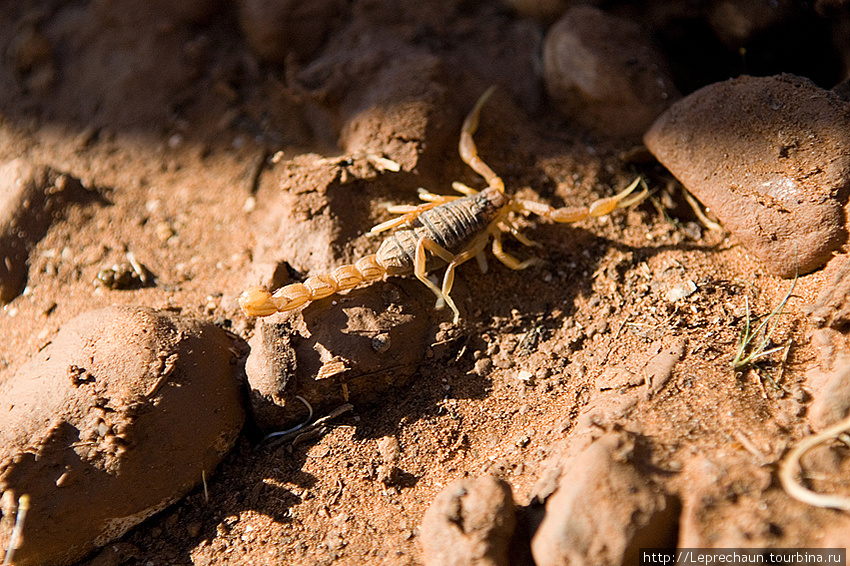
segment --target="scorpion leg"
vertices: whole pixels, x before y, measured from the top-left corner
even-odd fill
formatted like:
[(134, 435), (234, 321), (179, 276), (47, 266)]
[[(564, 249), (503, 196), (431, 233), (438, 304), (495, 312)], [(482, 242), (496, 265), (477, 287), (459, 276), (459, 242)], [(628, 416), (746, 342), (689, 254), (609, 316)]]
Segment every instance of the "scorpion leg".
[(459, 320), (459, 312), (453, 300), (431, 281), (427, 278), (426, 264), (427, 260), (426, 251), (431, 253), (443, 259), (446, 263), (450, 264), (457, 258), (453, 254), (429, 238), (422, 237), (418, 242), (416, 248), (414, 262), (414, 273), (417, 278), (430, 289), (434, 292), (436, 296), (446, 302), (455, 314), (455, 321)]
[(637, 178), (634, 182), (621, 192), (614, 196), (598, 200), (585, 207), (567, 207), (556, 209), (550, 206), (532, 201), (519, 201), (521, 209), (559, 223), (569, 223), (581, 221), (594, 217), (604, 216), (611, 213), (615, 209), (628, 207), (638, 203), (644, 199), (649, 191), (645, 188), (636, 195), (629, 196), (642, 183), (642, 178)]
[(453, 182), (452, 187), (455, 191), (459, 192), (465, 196), (470, 196), (478, 193), (479, 191), (460, 182)]
[(538, 258), (531, 258), (521, 261), (503, 250), (502, 239), (501, 240), (502, 232), (496, 232), (494, 236), (492, 247), (492, 251), (495, 257), (501, 261), (505, 265), (511, 269), (516, 270), (520, 270), (525, 269), (533, 265), (539, 265), (544, 262)]
[[(410, 223), (416, 219), (421, 213), (439, 206), (440, 203), (427, 203), (411, 208), (395, 209), (399, 211), (406, 211), (403, 215), (384, 222), (377, 225), (370, 229), (370, 233), (374, 234), (389, 230), (405, 224)], [(392, 206), (388, 209), (392, 212)]]
[(441, 295), (446, 301), (455, 313), (453, 323), (457, 323), (460, 318), (460, 313), (453, 301), (449, 295), (453, 286), (455, 275), (455, 270), (458, 266), (475, 257), (484, 249), (487, 239), (486, 235), (475, 239), (472, 244), (452, 259), (446, 269), (443, 280)]
[(480, 113), (483, 106), (495, 90), (495, 85), (487, 89), (481, 96), (464, 121), (461, 131), (459, 146), (459, 152), (463, 161), (486, 180), (489, 186), (495, 188), (504, 194), (504, 184), (500, 177), (478, 156), (477, 148), (473, 139), (473, 135), (478, 127), (480, 117)]
[(438, 195), (420, 188), (419, 195), (420, 199), (427, 202), (418, 206), (408, 205), (391, 205), (386, 208), (391, 213), (400, 213), (402, 216), (384, 222), (373, 227), (369, 232), (374, 234), (395, 228), (412, 222), (421, 214), (426, 211), (451, 201), (456, 200), (461, 197), (452, 196)]

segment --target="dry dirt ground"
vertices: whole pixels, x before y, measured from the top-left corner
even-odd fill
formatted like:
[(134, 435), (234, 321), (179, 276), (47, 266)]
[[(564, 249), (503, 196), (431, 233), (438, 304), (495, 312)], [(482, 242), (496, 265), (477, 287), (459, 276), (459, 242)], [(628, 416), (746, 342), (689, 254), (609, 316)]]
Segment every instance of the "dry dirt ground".
[[(575, 431), (625, 430), (639, 438), (638, 456), (682, 508), (680, 523), (667, 537), (708, 544), (822, 546), (850, 527), (848, 515), (810, 507), (788, 498), (776, 478), (777, 464), (790, 445), (810, 432), (806, 419), (806, 372), (832, 363), (806, 311), (839, 270), (841, 257), (797, 282), (770, 341), (779, 351), (738, 372), (731, 367), (748, 307), (760, 321), (780, 303), (793, 283), (768, 274), (730, 235), (701, 224), (668, 173), (632, 143), (605, 138), (559, 117), (546, 100), (535, 60), (544, 27), (495, 2), (357, 0), (293, 30), (292, 51), (281, 63), (261, 60), (244, 40), (234, 6), (219, 3), (7, 2), (0, 7), (0, 41), (4, 47), (0, 78), (0, 156), (42, 162), (78, 178), (103, 198), (67, 207), (30, 252), (27, 290), (4, 307), (0, 322), (0, 380), (49, 342), (64, 322), (87, 310), (110, 305), (144, 305), (207, 318), (248, 340), (258, 327), (238, 310), (236, 299), (246, 285), (269, 279), (279, 260), (286, 279), (345, 263), (374, 250), (380, 241), (364, 234), (387, 217), (385, 203), (415, 203), (417, 186), (449, 195), (452, 180), (483, 186), (456, 154), (461, 119), (488, 84), (501, 85), (476, 134), (481, 153), (513, 192), (556, 205), (580, 205), (613, 193), (641, 174), (654, 192), (643, 204), (597, 221), (555, 226), (528, 218), (524, 232), (542, 247), (508, 246), (520, 258), (536, 253), (546, 264), (515, 273), (493, 259), (485, 275), (471, 262), (460, 269), (453, 294), (464, 317), (453, 327), (449, 310), (433, 310), (431, 292), (417, 283), (390, 282), (427, 322), (428, 343), (413, 371), (339, 417), (323, 435), (293, 444), (258, 444), (263, 432), (250, 423), (208, 484), (130, 532), (106, 554), (82, 564), (421, 564), (420, 525), (425, 510), (441, 489), (457, 478), (495, 474), (509, 482), (527, 525), (540, 510), (532, 489), (556, 454), (570, 446)], [(688, 59), (683, 38), (707, 36), (696, 16), (680, 28), (637, 2), (610, 8), (651, 25), (668, 22), (672, 69), (682, 92), (740, 73), (742, 63), (717, 43)], [(771, 48), (766, 38), (751, 59), (762, 73), (789, 71), (811, 76), (829, 88), (842, 77), (838, 59)], [(847, 492), (850, 464), (840, 450), (824, 457), (815, 488)], [(98, 284), (101, 270), (129, 265), (128, 253), (156, 278), (148, 286)], [(646, 365), (663, 346), (684, 352), (673, 370), (645, 384)], [(844, 333), (831, 336), (836, 353), (846, 348)], [(402, 170), (388, 171), (375, 156), (395, 160)], [(334, 409), (331, 401), (315, 404), (319, 417)], [(296, 220), (282, 203), (295, 207), (307, 202)], [(299, 404), (290, 406), (295, 424), (304, 416)]]

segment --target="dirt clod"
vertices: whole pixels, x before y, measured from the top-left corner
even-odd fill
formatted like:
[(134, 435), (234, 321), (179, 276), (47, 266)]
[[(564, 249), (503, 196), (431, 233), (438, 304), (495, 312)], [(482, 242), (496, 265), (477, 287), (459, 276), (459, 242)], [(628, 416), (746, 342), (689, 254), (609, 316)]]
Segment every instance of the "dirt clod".
[[(2, 384), (0, 398), (0, 492), (30, 496), (31, 504), (24, 528), (24, 542), (14, 556), (18, 565), (69, 564), (112, 540), (181, 497), (208, 476), (232, 446), (243, 424), (243, 412), (235, 373), (233, 337), (209, 323), (149, 309), (124, 307), (90, 311), (66, 323), (50, 343)], [(0, 546), (6, 549), (10, 534), (6, 520), (0, 533)]]
[[(388, 391), (403, 386), (415, 370), (418, 362), (424, 357), (433, 295), (418, 281), (400, 280), (394, 283), (378, 283), (342, 296), (318, 301), (303, 311), (277, 322), (262, 322), (251, 342), (252, 348), (246, 364), (254, 416), (261, 429), (284, 429), (301, 418), (304, 406), (294, 398), (299, 394), (319, 410), (330, 409), (344, 402), (372, 402)], [(381, 347), (374, 348), (377, 340)]]
[(613, 565), (637, 563), (639, 547), (664, 547), (673, 535), (677, 509), (667, 497), (648, 482), (645, 475), (636, 469), (631, 462), (631, 439), (616, 433), (610, 433), (603, 436), (577, 455), (566, 454), (566, 458), (574, 457), (574, 461), (563, 466), (556, 491), (546, 500), (546, 513), (532, 541), (532, 552), (537, 566), (598, 565)]
[(8, 303), (24, 289), (27, 280), (29, 252), (45, 234), (53, 222), (59, 219), (65, 207), (70, 203), (81, 202), (91, 198), (90, 192), (83, 188), (79, 180), (42, 165), (35, 164), (20, 158), (0, 164), (0, 304)]
[(423, 517), (421, 538), (424, 554), (424, 561), (427, 566), (508, 566), (508, 548), (515, 525), (515, 509), (510, 484), (491, 476), (484, 476), (477, 479), (458, 480), (443, 490), (435, 499)]
[(815, 430), (821, 430), (834, 424), (850, 414), (850, 360), (844, 359), (837, 363), (834, 371), (824, 375), (818, 375), (811, 384), (813, 388), (812, 394), (813, 400), (809, 409), (809, 420)]

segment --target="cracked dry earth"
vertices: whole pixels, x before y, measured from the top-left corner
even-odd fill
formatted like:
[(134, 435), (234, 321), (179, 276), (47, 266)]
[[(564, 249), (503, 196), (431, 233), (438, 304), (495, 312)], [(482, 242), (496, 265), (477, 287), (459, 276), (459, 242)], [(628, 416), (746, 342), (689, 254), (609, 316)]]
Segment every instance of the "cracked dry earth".
[[(730, 233), (695, 214), (678, 182), (630, 135), (612, 137), (558, 114), (545, 92), (538, 59), (548, 21), (524, 17), (499, 3), (357, 0), (303, 16), (283, 57), (268, 46), (282, 39), (238, 22), (238, 8), (225, 2), (132, 5), (124, 2), (6, 3), (0, 9), (6, 57), (0, 69), (0, 157), (49, 166), (46, 184), (77, 187), (50, 201), (49, 219), (36, 221), (25, 259), (25, 288), (9, 297), (0, 317), (0, 384), (52, 342), (65, 324), (84, 312), (110, 306), (149, 307), (205, 320), (231, 333), (247, 418), (231, 451), (182, 498), (77, 564), (437, 564), (427, 546), (467, 548), (442, 532), (441, 518), (423, 523), (426, 509), (455, 480), (497, 477), (510, 485), (513, 529), (494, 530), (501, 555), (487, 564), (540, 564), (557, 553), (536, 535), (553, 530), (554, 500), (572, 480), (588, 488), (581, 504), (595, 538), (576, 554), (588, 563), (628, 563), (639, 540), (655, 546), (848, 547), (850, 515), (797, 502), (779, 484), (777, 468), (791, 446), (825, 424), (809, 417), (847, 409), (847, 387), (830, 393), (840, 406), (827, 408), (818, 393), (848, 353), (846, 303), (848, 273), (840, 247), (826, 265), (794, 280), (773, 275)], [(367, 231), (390, 217), (386, 204), (415, 204), (417, 187), (448, 195), (453, 181), (484, 187), (456, 153), (460, 126), (467, 111), (491, 83), (500, 87), (483, 111), (476, 139), (482, 158), (504, 179), (509, 193), (557, 206), (580, 206), (614, 194), (641, 174), (652, 190), (645, 202), (602, 218), (563, 226), (524, 216), (517, 221), (539, 247), (524, 247), (507, 235), (507, 250), (518, 257), (540, 256), (544, 264), (513, 272), (489, 255), (486, 274), (472, 262), (460, 267), (452, 294), (464, 318), (453, 326), (449, 309), (435, 309), (433, 294), (413, 278), (393, 278), (268, 319), (247, 318), (236, 301), (249, 284), (275, 286), (325, 272), (375, 251), (381, 240)], [(847, 447), (826, 443), (803, 458), (810, 487), (822, 492), (849, 493)], [(731, 367), (746, 320), (762, 322), (793, 287), (761, 359), (742, 368)], [(296, 425), (308, 416), (299, 396), (311, 403), (316, 419), (348, 408), (309, 435), (261, 442), (264, 434)], [(638, 523), (592, 523), (587, 510), (622, 510), (638, 504)], [(684, 94), (716, 79), (672, 66)], [(623, 3), (611, 10), (628, 17), (643, 5)], [(630, 502), (624, 495), (634, 484), (647, 502)], [(644, 16), (643, 25), (661, 25), (660, 10)], [(486, 499), (505, 487), (468, 489)], [(86, 521), (87, 509), (76, 509), (65, 521)], [(172, 434), (192, 435), (191, 425)]]

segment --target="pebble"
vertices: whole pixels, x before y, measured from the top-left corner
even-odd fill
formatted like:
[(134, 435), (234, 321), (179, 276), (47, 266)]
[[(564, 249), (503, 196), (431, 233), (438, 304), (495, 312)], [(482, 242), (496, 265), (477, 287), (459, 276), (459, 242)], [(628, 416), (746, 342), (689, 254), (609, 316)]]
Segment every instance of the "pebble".
[(508, 550), (516, 522), (514, 502), (510, 485), (503, 480), (488, 475), (477, 479), (461, 479), (449, 485), (437, 496), (424, 515), (420, 534), (423, 550), (423, 560), (426, 566), (457, 566), (466, 565), (487, 566), (509, 566)]
[(697, 290), (697, 286), (693, 281), (688, 279), (678, 283), (668, 289), (664, 296), (665, 300), (670, 303), (674, 303), (690, 296)]
[(546, 500), (544, 517), (533, 537), (531, 545), (534, 561), (537, 566), (565, 566), (638, 564), (639, 547), (664, 547), (673, 542), (678, 511), (669, 498), (651, 485), (645, 476), (633, 464), (633, 438), (617, 433), (607, 433), (578, 454), (566, 453), (559, 465), (561, 469), (556, 489)]
[[(234, 353), (241, 347), (236, 338), (210, 323), (148, 308), (114, 307), (82, 314), (63, 325), (52, 341), (0, 385), (0, 494), (0, 502), (14, 502), (20, 494), (30, 494), (31, 504), (24, 528), (23, 543), (14, 556), (16, 565), (68, 565), (120, 536), (139, 523), (181, 498), (202, 481), (203, 473), (208, 479), (235, 441), (244, 421)], [(5, 523), (0, 528), (0, 548), (6, 548), (10, 529)]]
[(787, 74), (768, 77), (744, 76), (704, 87), (673, 105), (657, 120), (644, 138), (647, 147), (721, 222), (772, 273), (784, 277), (811, 272), (824, 265), (844, 242), (841, 204), (837, 198), (850, 186), (850, 106), (832, 92), (821, 89), (806, 79)]
[(664, 110), (680, 96), (671, 78), (665, 58), (653, 44), (649, 35), (633, 22), (610, 15), (596, 7), (582, 5), (572, 8), (548, 30), (543, 49), (544, 78), (548, 94), (566, 117), (574, 119), (585, 126), (615, 137), (640, 138)]

